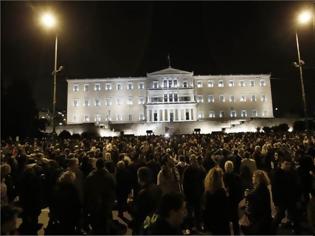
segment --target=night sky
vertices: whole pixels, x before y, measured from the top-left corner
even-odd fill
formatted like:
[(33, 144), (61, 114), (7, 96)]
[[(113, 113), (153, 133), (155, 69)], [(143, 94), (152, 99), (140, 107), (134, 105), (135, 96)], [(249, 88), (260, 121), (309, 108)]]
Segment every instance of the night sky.
[[(57, 98), (57, 109), (66, 109), (66, 78), (85, 78), (128, 77), (145, 76), (146, 73), (168, 67), (167, 54), (170, 53), (172, 67), (189, 71), (194, 71), (195, 75), (224, 74), (255, 74), (271, 73), (274, 108), (278, 106), (281, 116), (302, 111), (301, 89), (297, 69), (292, 66), (297, 57), (295, 37), (295, 18), (297, 13), (304, 8), (315, 7), (309, 2), (108, 2), (31, 2), (1, 2), (1, 72), (2, 86), (6, 87), (15, 80), (26, 80), (32, 85), (33, 96), (39, 109), (52, 107), (52, 76), (54, 53), (54, 33), (41, 28), (38, 22), (38, 14), (45, 9), (51, 9), (58, 15), (60, 23), (59, 30), (58, 65), (64, 65), (64, 70), (58, 75)], [(306, 63), (304, 71), (306, 92), (309, 109), (315, 114), (315, 26), (311, 24), (298, 28), (302, 58)]]

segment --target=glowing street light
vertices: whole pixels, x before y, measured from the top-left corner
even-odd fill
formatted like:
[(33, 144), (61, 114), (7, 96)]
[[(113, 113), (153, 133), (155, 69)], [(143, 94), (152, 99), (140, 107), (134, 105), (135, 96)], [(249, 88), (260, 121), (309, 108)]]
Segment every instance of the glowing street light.
[[(301, 83), (302, 95), (304, 111), (304, 116), (306, 120), (307, 117), (307, 108), (305, 92), (303, 77), (303, 72), (302, 68), (305, 63), (301, 58), (299, 44), (299, 40), (297, 30), (296, 31), (296, 40), (297, 50), (298, 62), (294, 62), (295, 67), (299, 68), (300, 81)], [(313, 16), (311, 12), (312, 11), (304, 11), (300, 13), (297, 18), (297, 22), (301, 25), (304, 25), (308, 23), (312, 20)]]
[[(52, 73), (54, 79), (53, 82), (53, 109), (52, 126), (53, 128), (52, 133), (54, 134), (56, 133), (55, 128), (56, 127), (55, 120), (56, 100), (56, 79), (57, 73), (61, 71), (63, 68), (61, 65), (57, 71), (57, 64), (58, 44), (58, 37), (56, 32), (55, 42), (55, 46), (54, 65), (54, 69)], [(42, 14), (40, 18), (40, 21), (43, 26), (48, 29), (56, 28), (57, 26), (57, 20), (55, 16), (50, 12), (46, 12)]]

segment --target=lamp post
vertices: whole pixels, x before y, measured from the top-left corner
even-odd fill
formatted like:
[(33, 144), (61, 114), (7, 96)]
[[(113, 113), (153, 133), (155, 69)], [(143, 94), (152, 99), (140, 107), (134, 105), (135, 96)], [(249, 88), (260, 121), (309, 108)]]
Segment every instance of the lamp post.
[[(298, 69), (299, 67), (299, 74), (301, 85), (302, 92), (302, 96), (304, 112), (304, 117), (306, 121), (307, 118), (307, 107), (306, 100), (304, 83), (303, 74), (303, 68), (302, 68), (305, 63), (304, 62), (301, 58), (299, 43), (299, 39), (297, 29), (296, 31), (295, 37), (296, 39), (296, 44), (297, 50), (298, 62), (295, 62), (294, 64)], [(309, 11), (304, 11), (299, 14), (297, 19), (299, 24), (303, 25), (306, 24), (311, 21), (312, 17), (312, 13)]]
[[(56, 79), (57, 73), (61, 71), (63, 68), (61, 65), (57, 71), (57, 65), (58, 45), (58, 36), (56, 32), (55, 42), (54, 61), (54, 69), (52, 73), (53, 77), (53, 106), (52, 125), (52, 133), (55, 134), (56, 132), (55, 128), (56, 126), (55, 121), (56, 101)], [(41, 22), (44, 27), (48, 29), (55, 28), (56, 28), (57, 22), (55, 16), (49, 12), (45, 12), (41, 17)]]

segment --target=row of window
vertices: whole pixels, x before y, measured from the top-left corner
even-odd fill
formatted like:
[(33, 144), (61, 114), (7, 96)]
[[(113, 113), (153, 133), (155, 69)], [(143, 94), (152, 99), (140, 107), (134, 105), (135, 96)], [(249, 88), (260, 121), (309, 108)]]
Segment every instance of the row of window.
[[(107, 106), (111, 106), (112, 104), (112, 98), (105, 98), (103, 102), (104, 105)], [(87, 107), (91, 105), (91, 101), (92, 100), (86, 99), (85, 99), (81, 105)], [(101, 106), (101, 100), (99, 99), (95, 99), (93, 100), (93, 105), (97, 106)], [(79, 107), (80, 105), (80, 100), (78, 99), (74, 99), (73, 102), (73, 106), (75, 107)], [(133, 99), (133, 97), (128, 97), (127, 101), (126, 102), (127, 105), (132, 105), (134, 104)], [(116, 105), (122, 105), (123, 103), (123, 99), (121, 98), (116, 98), (115, 101), (116, 101)], [(145, 102), (145, 98), (143, 97), (139, 97), (138, 102), (138, 104), (144, 104)]]
[[(95, 91), (101, 91), (101, 84), (99, 83), (95, 83), (93, 87), (91, 88)], [(126, 86), (126, 89), (129, 90), (133, 90), (134, 88), (134, 83), (132, 82), (128, 82)], [(112, 83), (105, 83), (105, 85), (104, 89), (107, 90), (112, 90), (113, 88)], [(89, 92), (91, 84), (84, 84), (83, 87), (83, 91), (87, 92), (88, 90)], [(74, 84), (73, 87), (73, 91), (76, 92), (80, 91), (80, 85), (78, 84)], [(123, 90), (123, 84), (121, 83), (116, 83), (116, 90)], [(144, 82), (139, 82), (138, 85), (138, 89), (139, 89), (143, 90), (145, 86), (144, 87)]]
[[(245, 102), (250, 99), (251, 102), (256, 102), (257, 100), (257, 96), (255, 95), (250, 96), (250, 97), (243, 95), (242, 94), (239, 98), (240, 103), (241, 102)], [(205, 102), (204, 101), (204, 96), (202, 95), (196, 95), (196, 102), (201, 103)], [(215, 96), (213, 95), (208, 95), (208, 103), (214, 103), (215, 101)], [(235, 96), (233, 95), (232, 95), (228, 97), (229, 102), (236, 102), (237, 100)], [(266, 102), (267, 101), (267, 97), (265, 95), (261, 95), (260, 97), (260, 101), (262, 102)], [(219, 95), (219, 100), (220, 102), (224, 102), (226, 101), (226, 97), (223, 95)]]
[[(251, 87), (255, 87), (256, 85), (256, 81), (254, 80), (247, 81), (243, 80), (240, 80), (238, 83), (239, 86), (242, 87), (250, 86)], [(233, 80), (229, 80), (227, 83), (228, 87), (234, 87), (238, 84)], [(259, 82), (259, 86), (261, 87), (265, 87), (266, 85), (266, 81), (263, 79), (262, 78)], [(217, 86), (220, 87), (225, 87), (225, 84), (223, 80), (219, 80), (217, 83)], [(204, 83), (202, 80), (198, 80), (197, 83), (197, 87), (199, 88), (203, 87)], [(212, 80), (208, 80), (208, 87), (213, 87), (215, 86), (215, 82)]]
[[(115, 116), (111, 116), (109, 111), (108, 115), (102, 117), (100, 114), (96, 114), (93, 118), (93, 116), (85, 115), (83, 117), (83, 122), (95, 122), (110, 121), (114, 120), (119, 121), (127, 120), (129, 121), (133, 121), (133, 117), (132, 114), (128, 114), (127, 116), (124, 116), (120, 114), (116, 114)], [(144, 114), (139, 114), (138, 119), (140, 121), (146, 120)], [(73, 116), (73, 122), (81, 122), (81, 121), (77, 116)]]
[[(230, 114), (227, 114), (223, 111), (219, 111), (217, 114), (215, 111), (211, 111), (208, 113), (208, 117), (211, 118), (217, 118), (215, 117), (223, 118), (227, 117), (227, 115), (232, 118), (235, 118), (239, 116), (243, 118), (250, 116), (253, 117), (258, 117), (259, 115), (260, 114), (256, 111), (258, 110), (253, 110), (249, 111), (245, 110), (241, 110), (239, 114), (234, 110), (232, 110), (228, 113)], [(205, 118), (204, 112), (198, 112), (198, 118)], [(267, 115), (267, 111), (263, 111), (261, 114), (261, 116), (266, 117)]]

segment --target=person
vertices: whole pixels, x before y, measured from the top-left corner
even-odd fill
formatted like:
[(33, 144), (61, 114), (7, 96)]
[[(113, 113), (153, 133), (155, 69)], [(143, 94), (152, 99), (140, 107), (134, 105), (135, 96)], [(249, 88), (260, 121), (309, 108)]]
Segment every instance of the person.
[(19, 208), (14, 207), (10, 205), (1, 205), (1, 235), (18, 235), (17, 226), (18, 215), (21, 213), (21, 209)]
[(151, 170), (147, 167), (140, 167), (137, 172), (138, 180), (140, 187), (140, 189), (134, 200), (133, 219), (132, 225), (133, 235), (141, 233), (141, 228), (142, 230), (143, 223), (147, 216), (151, 217), (156, 210), (160, 202), (162, 194), (161, 189), (153, 183), (153, 175)]
[(158, 215), (157, 219), (149, 228), (149, 234), (156, 235), (179, 235), (183, 234), (181, 226), (183, 221), (187, 214), (186, 203), (182, 194), (178, 192), (170, 192), (172, 193), (167, 193), (162, 197), (160, 205), (158, 209)]
[(265, 171), (260, 170), (256, 170), (253, 174), (253, 184), (254, 188), (252, 192), (249, 193), (246, 197), (247, 203), (247, 207), (246, 214), (250, 222), (249, 226), (243, 228), (243, 232), (246, 234), (254, 234), (259, 235), (263, 234), (268, 235), (266, 234), (271, 234), (272, 230), (272, 223), (271, 200), (271, 194), (268, 187), (270, 185), (270, 181)]
[(292, 167), (291, 159), (283, 156), (279, 161), (281, 167), (276, 168), (272, 176), (272, 193), (273, 199), (277, 212), (274, 218), (274, 229), (276, 229), (281, 222), (285, 215), (285, 211), (287, 210), (289, 219), (293, 222), (293, 229), (297, 234), (299, 231), (299, 225), (298, 216), (297, 203), (300, 197), (299, 182), (298, 176), (296, 172)]
[(90, 222), (92, 226), (94, 234), (109, 234), (112, 220), (112, 211), (114, 204), (115, 198), (116, 184), (114, 178), (105, 168), (105, 161), (102, 159), (98, 159), (96, 162), (96, 170), (92, 171), (88, 176), (86, 180), (85, 187), (85, 203), (87, 212), (91, 215)]
[(78, 234), (79, 223), (81, 214), (81, 204), (78, 190), (75, 185), (75, 180), (76, 176), (74, 172), (70, 171), (66, 171), (62, 173), (58, 180), (58, 182), (53, 191), (52, 204), (50, 208), (50, 221), (55, 221), (51, 223), (53, 224), (59, 221), (57, 232), (49, 232), (55, 234)]
[(223, 177), (224, 183), (226, 187), (229, 194), (228, 195), (229, 205), (230, 219), (233, 223), (233, 227), (234, 235), (238, 235), (240, 231), (239, 227), (239, 223), (238, 206), (243, 197), (240, 178), (234, 171), (234, 165), (232, 161), (226, 161), (224, 166), (225, 172)]
[(250, 158), (250, 156), (249, 152), (245, 152), (244, 154), (244, 158), (242, 159), (240, 169), (244, 168), (245, 166), (249, 168), (250, 172), (251, 177), (253, 173), (256, 169), (257, 171), (256, 161), (254, 159)]
[(205, 192), (204, 195), (204, 209), (203, 220), (205, 225), (205, 229), (213, 234), (221, 234), (228, 235), (230, 234), (229, 223), (228, 199), (223, 180), (223, 173), (222, 169), (216, 166), (210, 170), (205, 178), (204, 183)]
[(201, 215), (201, 201), (204, 189), (203, 181), (205, 177), (205, 171), (203, 167), (199, 165), (198, 161), (196, 156), (192, 154), (190, 158), (190, 165), (184, 170), (183, 177), (183, 189), (186, 199), (187, 203), (188, 215), (187, 223), (189, 228), (191, 228), (194, 226), (200, 227)]
[(69, 161), (68, 165), (68, 169), (74, 173), (75, 175), (75, 177), (74, 184), (78, 191), (81, 203), (82, 203), (84, 198), (83, 194), (84, 178), (83, 172), (80, 170), (79, 161), (77, 158), (71, 158)]
[(311, 192), (311, 198), (309, 202), (308, 201), (307, 210), (307, 217), (309, 228), (311, 232), (312, 235), (315, 235), (315, 189), (312, 189)]
[(179, 173), (174, 165), (174, 161), (168, 156), (163, 156), (161, 163), (161, 169), (157, 177), (157, 184), (161, 189), (163, 194), (174, 191), (181, 192), (181, 188), (180, 177)]

